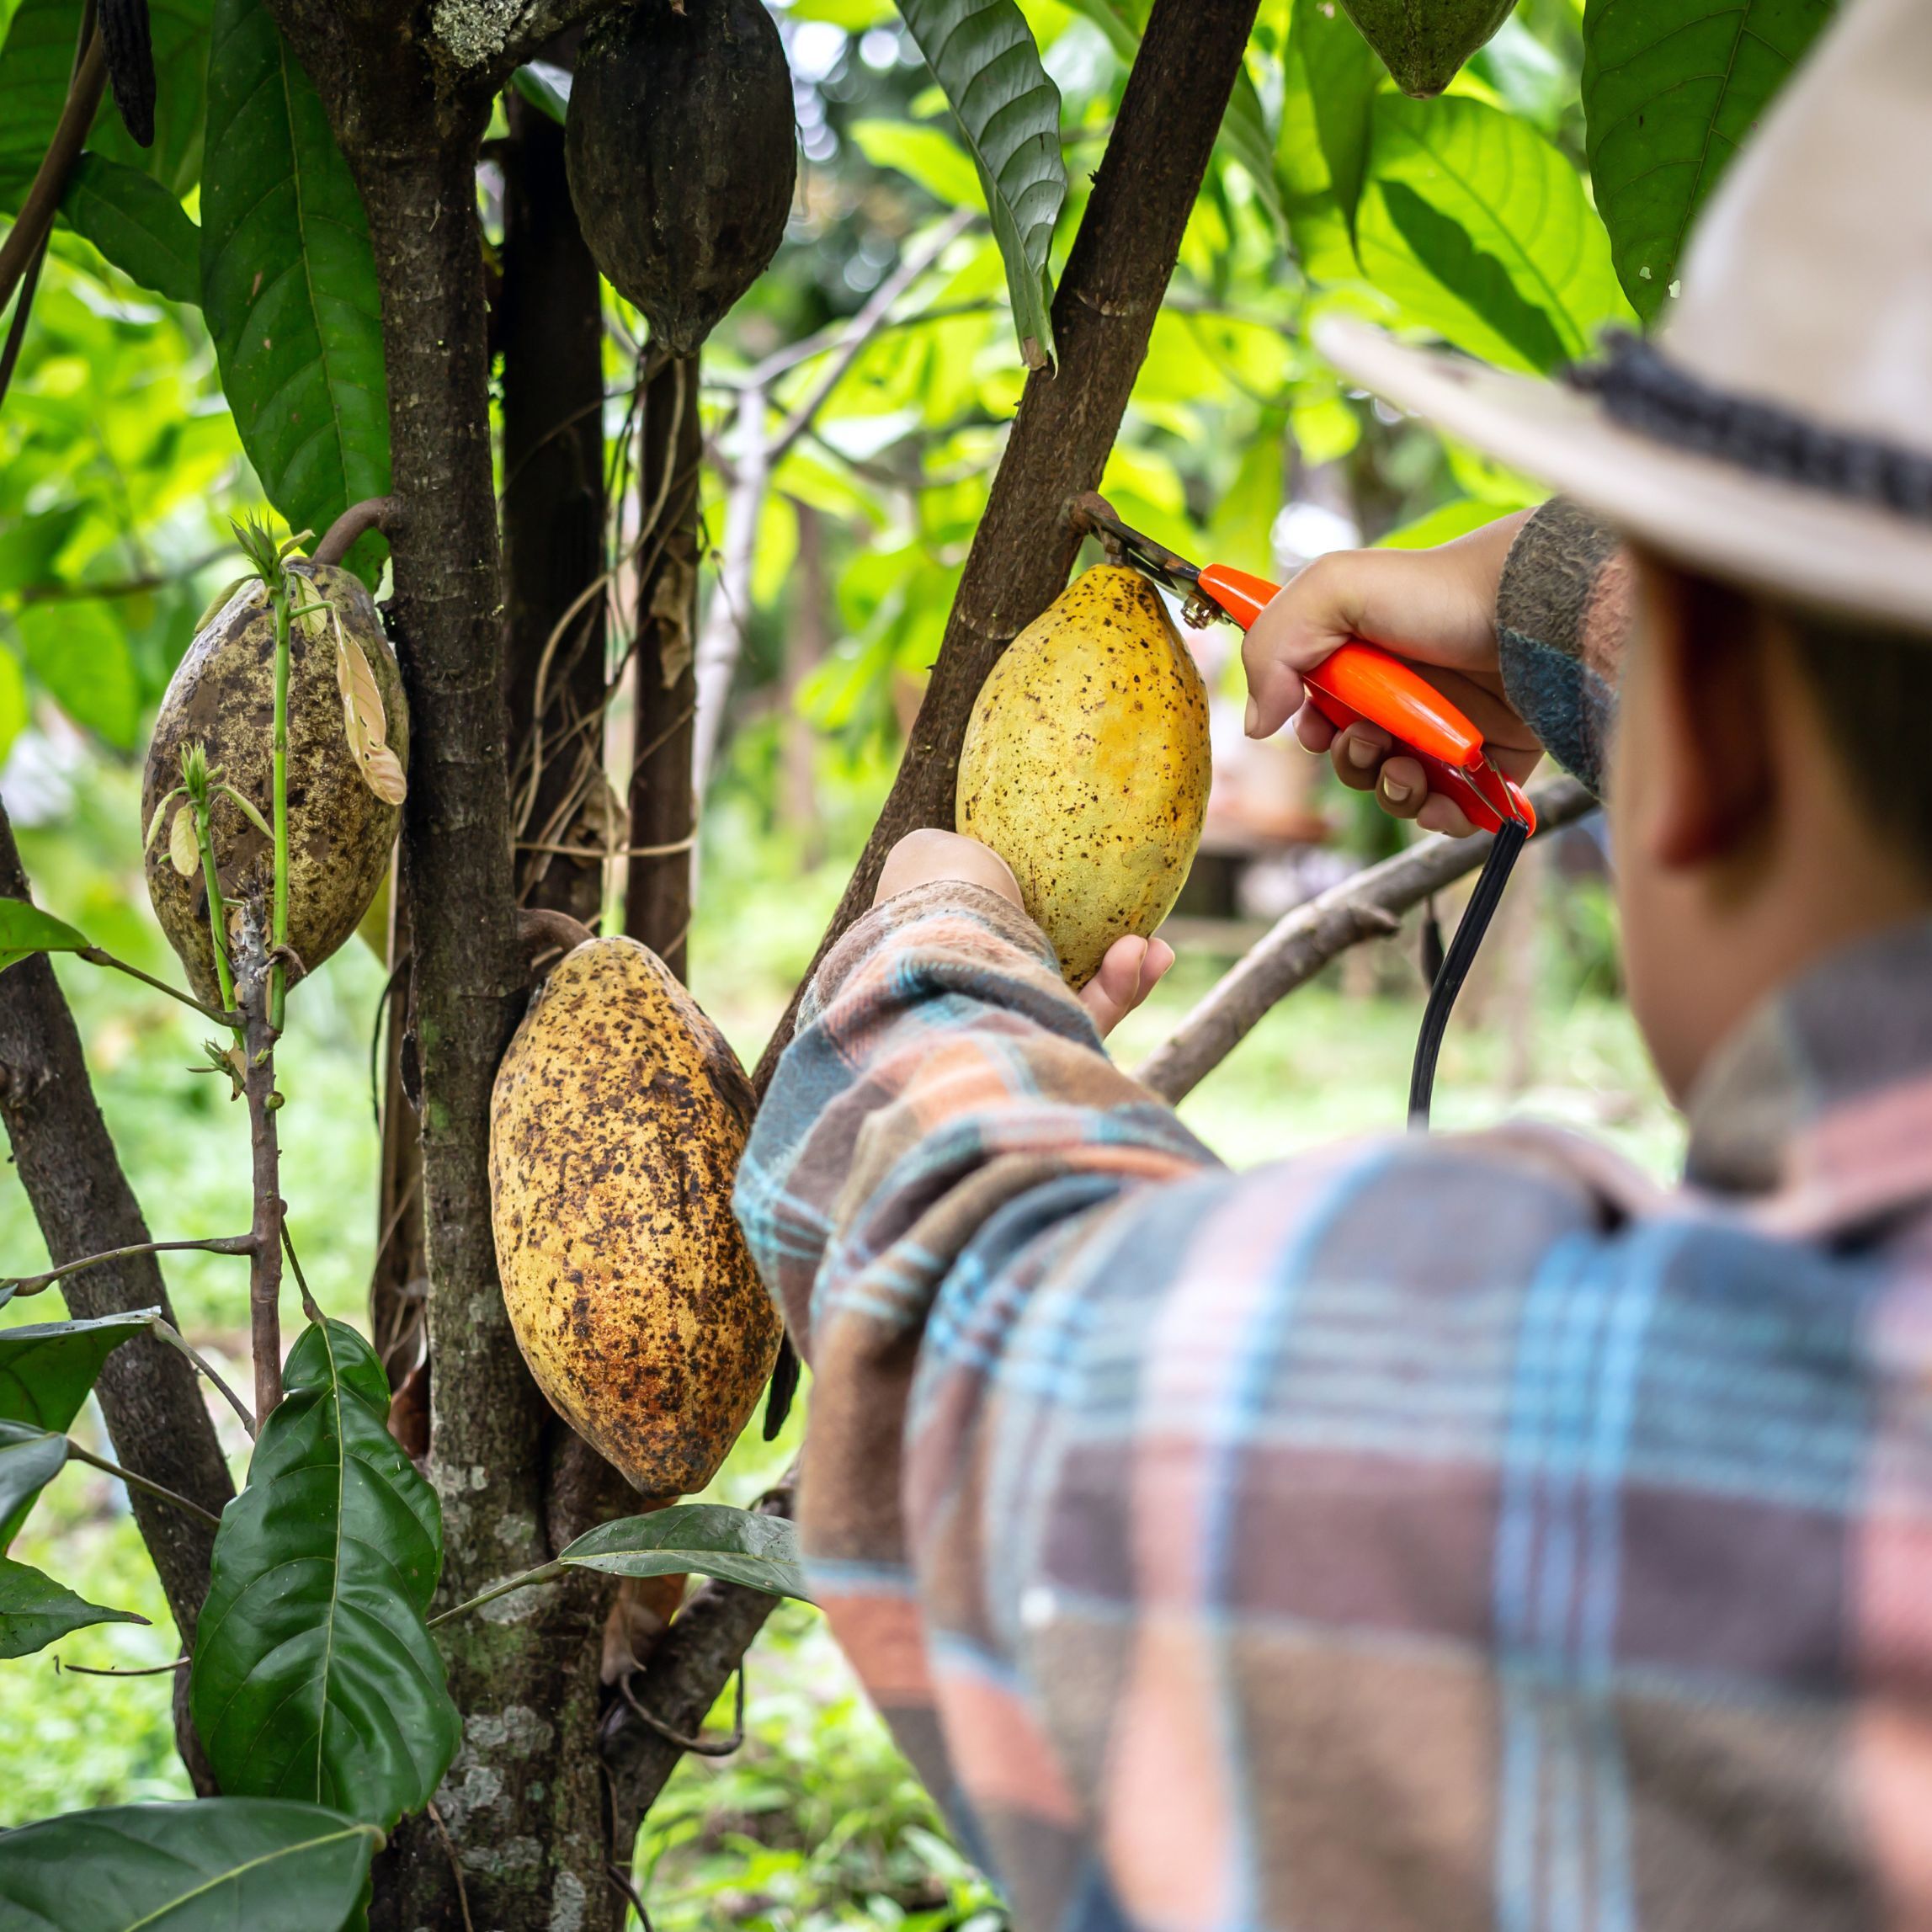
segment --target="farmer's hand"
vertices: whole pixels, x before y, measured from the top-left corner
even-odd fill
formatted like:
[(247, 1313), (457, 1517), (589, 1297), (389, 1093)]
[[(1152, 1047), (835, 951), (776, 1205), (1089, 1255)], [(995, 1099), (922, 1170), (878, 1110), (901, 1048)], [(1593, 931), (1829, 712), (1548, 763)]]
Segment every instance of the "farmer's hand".
[(1502, 694), (1494, 627), (1498, 586), (1510, 545), (1529, 512), (1505, 518), (1452, 543), (1420, 551), (1365, 550), (1330, 553), (1309, 564), (1269, 604), (1248, 632), (1242, 655), (1251, 694), (1245, 726), (1250, 737), (1269, 737), (1292, 716), (1298, 739), (1312, 751), (1328, 753), (1339, 777), (1354, 790), (1375, 790), (1385, 810), (1431, 830), (1466, 836), (1474, 829), (1458, 805), (1428, 790), (1424, 769), (1411, 756), (1392, 755), (1389, 733), (1362, 722), (1339, 732), (1307, 700), (1301, 673), (1349, 640), (1366, 641), (1412, 661), (1486, 736), (1498, 768), (1519, 783), (1535, 767), (1543, 748)]
[[(961, 881), (986, 887), (1023, 908), (1022, 894), (1010, 869), (990, 848), (971, 838), (934, 829), (915, 831), (901, 838), (886, 858), (875, 895), (875, 905), (921, 885), (944, 881)], [(1143, 999), (1174, 963), (1174, 950), (1164, 940), (1125, 936), (1110, 946), (1096, 976), (1078, 995), (1104, 1037)]]

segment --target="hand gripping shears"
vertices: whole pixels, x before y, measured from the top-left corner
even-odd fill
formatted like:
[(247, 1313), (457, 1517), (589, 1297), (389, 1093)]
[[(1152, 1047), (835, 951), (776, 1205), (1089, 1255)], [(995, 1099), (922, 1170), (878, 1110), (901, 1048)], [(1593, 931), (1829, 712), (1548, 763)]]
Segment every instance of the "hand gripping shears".
[[(1534, 806), (1520, 787), (1495, 767), (1481, 732), (1461, 711), (1403, 661), (1370, 644), (1351, 641), (1301, 674), (1311, 701), (1339, 729), (1359, 721), (1381, 726), (1424, 766), (1430, 789), (1453, 800), (1477, 829), (1496, 834), (1463, 918), (1433, 980), (1411, 1075), (1410, 1126), (1427, 1126), (1437, 1057), (1448, 1018), (1523, 844), (1536, 828)], [(1131, 565), (1181, 599), (1187, 622), (1199, 628), (1216, 618), (1232, 621), (1245, 632), (1280, 588), (1264, 578), (1219, 563), (1199, 567), (1121, 522), (1103, 497), (1088, 492), (1073, 500), (1071, 516), (1075, 528), (1096, 536), (1111, 562)]]

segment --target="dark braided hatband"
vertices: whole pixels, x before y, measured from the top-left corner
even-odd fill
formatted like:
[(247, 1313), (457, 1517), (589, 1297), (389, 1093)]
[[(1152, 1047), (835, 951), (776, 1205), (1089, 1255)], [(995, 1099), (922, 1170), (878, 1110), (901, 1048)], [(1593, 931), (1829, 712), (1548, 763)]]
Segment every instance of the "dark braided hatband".
[(1573, 366), (1566, 375), (1572, 386), (1598, 395), (1614, 419), (1640, 434), (1725, 460), (1756, 473), (1932, 521), (1932, 457), (1878, 439), (1834, 432), (1782, 407), (1714, 389), (1663, 356), (1651, 343), (1626, 331), (1605, 335), (1605, 360)]

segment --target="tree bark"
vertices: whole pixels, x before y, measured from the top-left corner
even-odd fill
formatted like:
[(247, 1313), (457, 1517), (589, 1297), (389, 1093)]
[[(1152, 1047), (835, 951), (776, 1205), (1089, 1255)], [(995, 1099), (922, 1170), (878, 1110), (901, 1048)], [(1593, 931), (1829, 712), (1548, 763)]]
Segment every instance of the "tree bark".
[[(431, 45), (419, 13), (275, 0), (275, 14), (318, 86), (364, 200), (381, 294), (395, 514), (387, 524), (397, 585), (391, 612), (411, 705), (412, 757), (402, 833), (402, 881), (411, 928), (432, 1367), (429, 1474), (441, 1501), (445, 1544), (440, 1600), (450, 1605), (551, 1555), (546, 1514), (548, 1413), (515, 1347), (496, 1274), (487, 1169), (489, 1099), (495, 1069), (524, 1003), (526, 969), (516, 922), (503, 678), (504, 623), (489, 426), (482, 242), (473, 173), (489, 97), (476, 87), (445, 88), (447, 52)], [(436, 1800), (450, 1844), (426, 1818), (404, 1821), (379, 1861), (370, 1922), (379, 1927), (531, 1929), (613, 1924), (593, 1733), (599, 1691), (597, 1589), (574, 1586), (530, 1593), (503, 1616), (462, 1619), (441, 1635), (450, 1690), (465, 1717), (464, 1745)]]
[[(94, 1099), (77, 1027), (47, 957), (37, 955), (0, 972), (0, 1106), (17, 1167), (54, 1265), (152, 1238)], [(109, 1355), (96, 1386), (116, 1460), (132, 1472), (181, 1493), (217, 1516), (234, 1492), (194, 1370), (177, 1350), (146, 1334)], [(183, 1512), (130, 1488), (130, 1505), (155, 1564), (184, 1648), (192, 1651), (197, 1618), (208, 1589), (213, 1530)], [(157, 1306), (172, 1324), (176, 1320), (156, 1256), (148, 1253), (68, 1277), (60, 1287), (70, 1314), (82, 1319)], [(178, 1744), (198, 1791), (207, 1796), (215, 1789), (181, 1695), (174, 1706)], [(31, 894), (4, 810), (0, 807), (0, 896), (24, 899)]]
[(696, 822), (693, 778), (696, 702), (695, 649), (700, 543), (698, 514), (702, 439), (699, 408), (699, 358), (668, 360), (647, 383), (643, 409), (639, 483), (641, 538), (634, 678), (635, 748), (629, 801), (630, 839), (625, 932), (652, 948), (680, 980), (685, 977), (691, 910), (691, 862)]
[[(939, 657), (887, 801), (812, 966), (869, 906), (886, 855), (901, 836), (920, 827), (952, 828), (960, 742), (979, 687), (1009, 641), (1063, 589), (1081, 540), (1067, 519), (1070, 499), (1097, 486), (1143, 359), (1258, 10), (1255, 0), (1156, 0), (1091, 196), (1053, 302), (1059, 368), (1032, 373), (966, 562)], [(802, 984), (762, 1056), (753, 1083), (762, 1095), (790, 1035)]]
[(582, 854), (602, 842), (611, 800), (602, 771), (606, 596), (593, 588), (604, 571), (603, 324), (599, 273), (584, 242), (566, 181), (562, 128), (517, 94), (507, 104), (512, 137), (503, 148), (506, 186), (503, 290), (498, 321), (502, 352), (504, 572), (507, 626), (506, 691), (512, 734), (513, 808), (517, 821), (519, 902), (557, 910), (593, 925), (602, 907), (603, 860)]

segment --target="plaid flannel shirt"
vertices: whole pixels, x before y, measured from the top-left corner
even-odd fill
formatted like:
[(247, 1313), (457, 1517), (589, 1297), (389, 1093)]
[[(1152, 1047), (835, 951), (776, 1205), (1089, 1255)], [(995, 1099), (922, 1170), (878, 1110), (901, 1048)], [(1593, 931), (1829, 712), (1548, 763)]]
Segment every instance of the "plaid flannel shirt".
[[(1234, 1174), (1109, 1061), (1037, 929), (994, 894), (941, 884), (888, 902), (849, 933), (820, 972), (742, 1167), (737, 1203), (755, 1255), (816, 1375), (799, 1501), (810, 1571), (833, 1626), (903, 1746), (1008, 1892), (1025, 1932), (1497, 1929), (1500, 1932), (1807, 1932), (1932, 1927), (1932, 924), (1901, 929), (1822, 965), (1762, 1009), (1722, 1051), (1695, 1101), (1690, 1181), (1667, 1195), (1587, 1142), (1534, 1130), (1357, 1143)], [(1588, 630), (1589, 598), (1541, 631), (1542, 684), (1587, 769), (1601, 736), (1557, 662)]]

